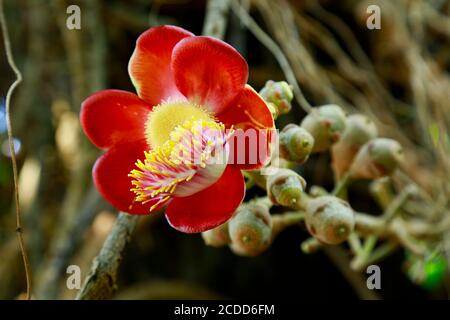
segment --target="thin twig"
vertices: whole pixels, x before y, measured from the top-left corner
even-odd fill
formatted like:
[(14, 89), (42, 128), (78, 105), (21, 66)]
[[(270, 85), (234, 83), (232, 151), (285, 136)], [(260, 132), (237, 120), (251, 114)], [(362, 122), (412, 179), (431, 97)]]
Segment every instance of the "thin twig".
[(413, 185), (409, 185), (404, 188), (389, 205), (385, 210), (383, 214), (383, 218), (385, 219), (385, 223), (387, 224), (391, 222), (400, 211), (401, 208), (407, 200), (416, 190), (416, 189)]
[(374, 235), (369, 235), (365, 240), (364, 244), (362, 248), (356, 255), (350, 264), (351, 268), (356, 271), (360, 271), (362, 267), (362, 266), (366, 265), (367, 262), (372, 253), (372, 252), (376, 245), (378, 240), (378, 237)]
[(202, 34), (222, 39), (223, 39), (225, 34), (227, 22), (227, 18), (230, 4), (230, 0), (210, 0), (207, 4), (204, 27)]
[(289, 63), (283, 52), (280, 48), (259, 26), (248, 13), (243, 6), (241, 6), (237, 0), (232, 0), (232, 8), (236, 15), (238, 15), (243, 23), (252, 33), (274, 56), (277, 60), (280, 66), (288, 81), (293, 87), (296, 99), (300, 106), (308, 113), (312, 110), (312, 106), (306, 99), (289, 64)]
[(350, 173), (346, 173), (338, 182), (332, 192), (332, 195), (339, 197), (340, 197), (345, 193), (348, 186), (351, 181), (351, 177)]
[(359, 254), (362, 252), (362, 246), (361, 241), (358, 235), (354, 232), (350, 234), (348, 239), (348, 243), (350, 247), (353, 252), (354, 253), (358, 255)]
[(16, 218), (16, 232), (25, 270), (27, 290), (25, 299), (30, 300), (31, 296), (31, 275), (30, 266), (25, 243), (23, 236), (23, 229), (20, 212), (18, 181), (18, 170), (12, 131), (12, 127), (10, 113), (10, 106), (12, 95), (17, 86), (19, 85), (22, 80), (22, 75), (15, 63), (12, 52), (7, 25), (4, 12), (3, 0), (0, 0), (0, 20), (4, 43), (7, 60), (9, 65), (15, 74), (16, 80), (12, 83), (7, 92), (5, 104), (7, 130), (8, 140), (13, 171), (14, 189), (15, 210)]
[(353, 288), (360, 299), (369, 300), (379, 300), (380, 298), (377, 293), (372, 290), (369, 290), (366, 285), (366, 281), (363, 275), (348, 268), (349, 263), (346, 251), (342, 248), (338, 246), (324, 246), (323, 249), (329, 258), (330, 258)]
[(299, 212), (293, 211), (295, 212), (288, 212), (281, 214), (273, 214), (272, 217), (272, 238), (274, 238), (282, 231), (288, 227), (295, 225), (298, 225), (304, 218), (304, 214), (303, 212)]
[(364, 259), (354, 259), (350, 265), (352, 270), (359, 272), (363, 271), (366, 268), (370, 265), (375, 264), (395, 252), (400, 246), (399, 242), (387, 241), (375, 249), (374, 249), (372, 253)]

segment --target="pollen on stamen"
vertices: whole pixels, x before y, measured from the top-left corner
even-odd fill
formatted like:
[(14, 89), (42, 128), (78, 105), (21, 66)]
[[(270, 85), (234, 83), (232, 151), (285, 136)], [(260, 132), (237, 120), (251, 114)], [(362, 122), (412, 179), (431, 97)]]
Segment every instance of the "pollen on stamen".
[(149, 114), (148, 118), (145, 124), (145, 133), (147, 141), (152, 148), (163, 145), (166, 141), (170, 140), (175, 128), (184, 124), (187, 119), (215, 121), (214, 116), (208, 111), (201, 106), (190, 102), (182, 101), (173, 101), (169, 102), (165, 102), (157, 106), (155, 106)]
[(182, 125), (177, 126), (170, 134), (170, 140), (166, 141), (162, 146), (157, 146), (153, 149), (144, 153), (145, 159), (136, 161), (136, 169), (132, 170), (129, 175), (132, 179), (132, 190), (136, 195), (135, 200), (144, 204), (150, 201), (157, 201), (152, 205), (151, 210), (169, 200), (179, 184), (191, 181), (194, 177), (200, 168), (205, 168), (218, 147), (221, 151), (232, 133), (225, 133), (225, 127), (223, 124), (210, 119), (190, 119), (185, 121)]

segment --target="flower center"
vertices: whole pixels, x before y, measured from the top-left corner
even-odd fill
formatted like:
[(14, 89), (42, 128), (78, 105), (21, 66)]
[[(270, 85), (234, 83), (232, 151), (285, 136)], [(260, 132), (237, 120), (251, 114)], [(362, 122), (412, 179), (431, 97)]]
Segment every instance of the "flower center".
[(204, 189), (219, 179), (225, 169), (228, 158), (228, 140), (233, 131), (227, 133), (223, 124), (217, 121), (209, 114), (198, 106), (185, 102), (179, 102), (165, 104), (155, 107), (148, 119), (146, 125), (146, 138), (152, 149), (145, 153), (144, 161), (138, 160), (135, 168), (129, 175), (132, 179), (133, 191), (136, 195), (135, 200), (144, 203), (157, 200), (151, 209), (169, 200), (172, 195), (180, 197), (188, 196)]
[(145, 125), (147, 143), (153, 148), (162, 146), (166, 141), (170, 140), (170, 136), (173, 131), (188, 120), (201, 120), (214, 121), (213, 116), (199, 106), (188, 102), (171, 102), (159, 105), (153, 108), (152, 112), (150, 112), (148, 119)]

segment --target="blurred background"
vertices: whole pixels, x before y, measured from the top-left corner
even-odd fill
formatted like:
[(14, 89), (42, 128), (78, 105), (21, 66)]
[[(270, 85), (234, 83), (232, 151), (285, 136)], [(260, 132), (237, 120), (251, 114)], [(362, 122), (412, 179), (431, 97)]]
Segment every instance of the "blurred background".
[[(72, 264), (79, 265), (84, 279), (114, 223), (117, 213), (98, 194), (92, 185), (91, 168), (99, 153), (81, 131), (78, 117), (81, 101), (97, 90), (112, 88), (134, 91), (127, 72), (128, 62), (139, 34), (151, 26), (166, 24), (178, 25), (197, 34), (202, 33), (207, 1), (199, 0), (78, 0), (5, 0), (4, 5), (15, 60), (24, 77), (12, 100), (12, 120), (19, 171), (20, 206), (33, 276), (33, 299), (73, 299), (78, 291), (66, 288), (66, 267)], [(350, 112), (357, 110), (372, 118), (383, 136), (398, 140), (404, 146), (406, 161), (396, 179), (397, 189), (412, 181), (426, 193), (429, 200), (425, 205), (415, 207), (416, 214), (433, 226), (438, 226), (449, 216), (450, 126), (450, 1), (446, 0), (275, 0), (255, 0), (241, 2), (255, 20), (283, 50), (308, 101), (314, 105), (337, 103)], [(255, 258), (237, 257), (227, 248), (206, 247), (200, 235), (185, 235), (170, 228), (162, 213), (140, 218), (120, 268), (116, 299), (208, 298), (396, 298), (447, 299), (450, 287), (447, 270), (442, 274), (437, 284), (431, 287), (408, 275), (408, 258), (404, 250), (399, 250), (379, 264), (382, 271), (382, 290), (367, 291), (365, 273), (359, 274), (349, 270), (347, 248), (338, 246), (332, 255), (322, 252), (306, 255), (300, 249), (300, 243), (309, 237), (304, 227), (291, 227), (280, 234), (268, 251)], [(25, 277), (16, 238), (11, 161), (7, 142), (4, 99), (8, 88), (15, 78), (0, 44), (0, 299), (17, 299), (25, 291)], [(225, 40), (241, 52), (250, 66), (249, 83), (258, 91), (268, 80), (286, 80), (275, 58), (254, 36), (234, 13), (229, 13)], [(312, 157), (299, 171), (309, 184), (331, 189), (333, 182), (329, 155), (325, 153)], [(376, 215), (383, 211), (368, 193), (368, 183), (357, 183), (349, 189), (350, 202), (355, 209)], [(66, 27), (67, 7), (73, 3), (81, 7), (81, 30), (70, 30)], [(381, 7), (381, 30), (369, 30), (366, 25), (367, 7), (372, 4)], [(277, 127), (282, 128), (289, 123), (298, 123), (306, 114), (295, 102), (292, 111), (278, 118)], [(445, 230), (437, 235), (436, 246), (449, 249), (450, 231)], [(265, 193), (253, 187), (247, 194), (247, 200)]]

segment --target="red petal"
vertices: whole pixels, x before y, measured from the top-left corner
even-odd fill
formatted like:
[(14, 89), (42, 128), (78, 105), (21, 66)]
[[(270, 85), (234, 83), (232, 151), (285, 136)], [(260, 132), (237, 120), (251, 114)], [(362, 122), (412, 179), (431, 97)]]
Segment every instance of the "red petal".
[(228, 166), (223, 174), (215, 184), (191, 196), (186, 197), (174, 198), (169, 204), (166, 210), (166, 217), (170, 225), (174, 228), (182, 232), (189, 233), (194, 233), (206, 231), (226, 222), (233, 214), (242, 201), (245, 194), (245, 186), (244, 179), (240, 170), (232, 166)]
[(258, 169), (264, 166), (270, 158), (271, 150), (271, 139), (274, 133), (274, 122), (273, 117), (265, 101), (248, 84), (245, 88), (223, 113), (217, 115), (218, 119), (228, 127), (232, 127), (237, 130), (230, 141), (231, 145), (230, 163), (234, 164), (243, 170)]
[(129, 92), (118, 90), (103, 90), (92, 95), (83, 102), (80, 116), (81, 124), (86, 134), (95, 145), (100, 148), (108, 148), (116, 144), (129, 141), (144, 139), (145, 130), (144, 125), (148, 114), (151, 108), (142, 100), (134, 94)]
[(172, 57), (172, 67), (176, 84), (181, 93), (191, 100), (204, 106), (215, 113), (220, 113), (236, 96), (242, 89), (247, 81), (248, 75), (248, 67), (246, 62), (242, 56), (232, 47), (224, 42), (210, 37), (199, 36), (184, 39), (175, 46)]
[(128, 175), (131, 170), (135, 168), (135, 162), (139, 159), (144, 160), (144, 151), (149, 149), (144, 140), (121, 144), (113, 147), (97, 160), (93, 168), (93, 180), (98, 190), (108, 202), (110, 202), (116, 209), (133, 214), (146, 214), (150, 213), (150, 208), (154, 202), (151, 201), (143, 205), (139, 202), (134, 202), (135, 194), (130, 189), (132, 188), (131, 179)]
[(137, 91), (139, 96), (153, 106), (158, 104), (170, 97), (177, 98), (181, 96), (176, 87), (170, 65), (173, 48), (181, 39), (194, 36), (193, 34), (181, 28), (173, 26), (162, 26), (149, 29), (138, 38), (134, 52), (130, 60), (128, 68), (131, 79)]

